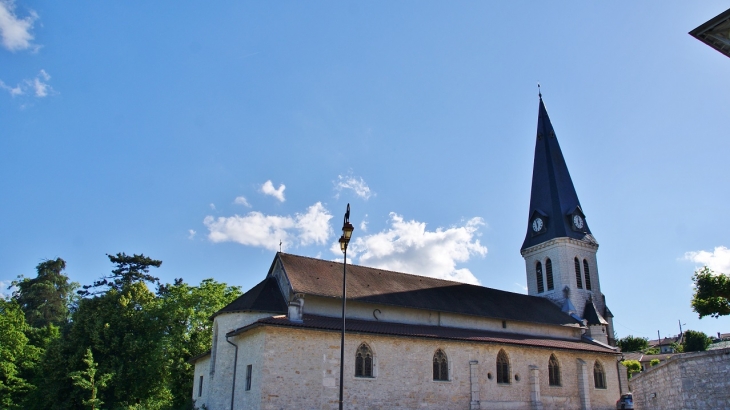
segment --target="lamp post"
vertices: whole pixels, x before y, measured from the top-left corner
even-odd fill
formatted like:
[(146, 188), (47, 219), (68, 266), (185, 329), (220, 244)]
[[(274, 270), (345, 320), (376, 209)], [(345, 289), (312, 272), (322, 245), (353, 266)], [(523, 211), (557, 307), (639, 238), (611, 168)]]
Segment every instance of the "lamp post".
[(343, 410), (343, 385), (344, 363), (344, 351), (345, 331), (346, 309), (346, 273), (347, 249), (354, 227), (349, 223), (350, 209), (349, 202), (344, 216), (344, 220), (342, 230), (343, 234), (339, 240), (340, 247), (344, 255), (343, 272), (342, 305), (342, 318), (341, 341), (340, 373), (339, 390), (339, 410)]

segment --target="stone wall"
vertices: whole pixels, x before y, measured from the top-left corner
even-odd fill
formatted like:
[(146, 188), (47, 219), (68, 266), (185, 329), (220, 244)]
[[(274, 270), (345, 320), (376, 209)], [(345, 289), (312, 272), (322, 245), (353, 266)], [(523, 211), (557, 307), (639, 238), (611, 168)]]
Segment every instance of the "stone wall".
[(667, 409), (671, 408), (684, 409), (725, 409), (730, 408), (730, 349), (719, 349), (710, 351), (679, 354), (672, 357), (668, 360), (635, 376), (630, 380), (636, 409)]
[[(504, 345), (348, 333), (346, 340), (346, 354), (344, 387), (347, 409), (391, 409), (402, 408), (437, 409), (469, 409), (474, 395), (478, 395), (481, 409), (524, 409), (533, 408), (554, 409), (612, 409), (620, 395), (615, 355)], [(339, 374), (339, 333), (334, 332), (266, 326), (237, 336), (231, 339), (240, 346), (237, 380), (244, 380), (246, 364), (253, 364), (252, 392), (244, 392), (244, 381), (236, 383), (236, 408), (267, 409), (336, 409), (338, 404)], [(374, 378), (354, 378), (354, 354), (360, 343), (367, 343), (374, 352)], [(449, 359), (449, 381), (433, 381), (432, 374), (433, 353), (440, 347)], [(496, 384), (496, 358), (500, 349), (504, 349), (511, 361), (511, 385)], [(547, 371), (550, 354), (555, 354), (560, 363), (562, 386), (549, 386)], [(595, 389), (593, 381), (593, 364), (598, 359), (606, 371), (607, 389)], [(208, 407), (212, 410), (230, 408), (230, 401), (224, 400)], [(530, 400), (538, 397), (540, 406)]]

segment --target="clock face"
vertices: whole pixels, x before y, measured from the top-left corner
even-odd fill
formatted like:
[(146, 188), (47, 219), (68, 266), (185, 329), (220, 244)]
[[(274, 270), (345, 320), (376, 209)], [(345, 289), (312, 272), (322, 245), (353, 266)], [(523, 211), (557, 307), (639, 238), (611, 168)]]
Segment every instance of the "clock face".
[(583, 228), (584, 224), (583, 218), (579, 215), (574, 215), (573, 218), (573, 223), (576, 228), (581, 229)]
[(543, 226), (543, 220), (539, 217), (538, 217), (534, 219), (532, 223), (532, 228), (534, 232), (538, 232), (542, 230)]

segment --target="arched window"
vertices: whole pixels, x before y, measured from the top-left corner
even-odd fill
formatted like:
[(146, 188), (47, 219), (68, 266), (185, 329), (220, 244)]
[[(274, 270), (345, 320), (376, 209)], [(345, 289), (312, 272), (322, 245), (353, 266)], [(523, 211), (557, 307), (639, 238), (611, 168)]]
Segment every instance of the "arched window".
[(542, 266), (541, 262), (538, 261), (536, 265), (537, 288), (538, 293), (543, 293), (544, 291), (543, 278), (542, 270)]
[(507, 355), (504, 350), (500, 350), (498, 354), (496, 363), (497, 365), (497, 383), (506, 384), (510, 384), (510, 366), (509, 359)]
[(579, 260), (576, 256), (574, 259), (577, 288), (582, 289), (583, 287), (581, 273), (580, 266), (580, 262)]
[(594, 365), (594, 384), (595, 388), (602, 389), (606, 389), (606, 382), (605, 373), (602, 365), (597, 361), (596, 361)]
[(373, 356), (372, 351), (367, 344), (363, 343), (358, 348), (356, 353), (355, 374), (356, 377), (373, 377)]
[(587, 290), (591, 290), (590, 274), (589, 269), (588, 261), (584, 258), (583, 263), (584, 271), (586, 288)]
[(447, 357), (444, 352), (439, 348), (435, 353), (433, 357), (433, 380), (438, 381), (448, 381), (448, 361)]
[(561, 386), (560, 373), (560, 368), (559, 363), (557, 359), (554, 354), (550, 356), (548, 367), (549, 375), (549, 386)]
[(545, 265), (546, 269), (547, 287), (548, 290), (552, 290), (554, 289), (554, 285), (552, 267), (552, 263), (549, 257), (546, 261)]

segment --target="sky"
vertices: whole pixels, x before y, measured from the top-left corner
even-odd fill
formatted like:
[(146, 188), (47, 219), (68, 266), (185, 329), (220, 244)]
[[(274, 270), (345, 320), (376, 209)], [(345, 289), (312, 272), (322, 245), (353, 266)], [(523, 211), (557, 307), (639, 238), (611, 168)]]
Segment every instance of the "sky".
[(313, 2), (121, 2), (0, 0), (0, 292), (8, 295), (7, 285), (19, 275), (34, 276), (36, 265), (46, 259), (64, 258), (70, 279), (86, 285), (113, 269), (105, 254), (142, 254), (164, 261), (153, 273), (168, 283), (179, 277), (194, 285), (207, 277), (248, 289), (264, 278), (277, 250), (331, 260), (343, 259), (337, 243), (348, 202), (354, 231), (347, 262), (526, 293), (525, 265), (519, 250), (526, 233), (538, 105), (538, 83), (591, 229), (599, 244), (598, 265), (601, 287), (613, 315), (617, 334), (654, 338), (679, 333), (679, 325), (711, 334), (730, 331), (730, 317), (699, 319), (690, 306), (693, 270), (704, 265), (730, 274), (730, 192), (727, 172), (730, 60), (686, 33), (730, 7), (724, 1), (566, 2), (437, 2), (433, 1)]

